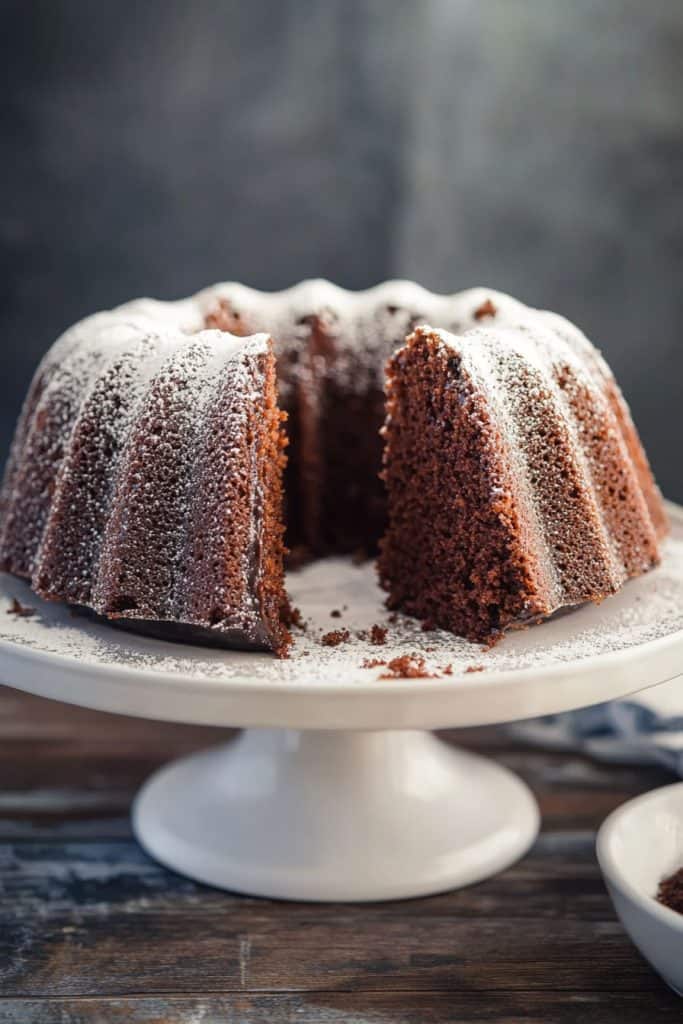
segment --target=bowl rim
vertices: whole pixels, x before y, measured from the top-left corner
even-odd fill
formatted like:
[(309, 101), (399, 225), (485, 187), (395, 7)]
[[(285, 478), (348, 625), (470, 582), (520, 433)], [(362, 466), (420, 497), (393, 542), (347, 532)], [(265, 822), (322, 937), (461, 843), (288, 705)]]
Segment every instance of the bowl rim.
[(635, 809), (650, 803), (654, 805), (666, 799), (672, 790), (678, 790), (683, 797), (683, 781), (678, 781), (648, 791), (623, 803), (608, 815), (599, 828), (596, 839), (596, 855), (604, 880), (619, 891), (622, 896), (666, 927), (683, 936), (683, 915), (659, 902), (652, 896), (645, 895), (626, 878), (622, 869), (611, 848), (612, 839), (623, 818), (627, 817)]

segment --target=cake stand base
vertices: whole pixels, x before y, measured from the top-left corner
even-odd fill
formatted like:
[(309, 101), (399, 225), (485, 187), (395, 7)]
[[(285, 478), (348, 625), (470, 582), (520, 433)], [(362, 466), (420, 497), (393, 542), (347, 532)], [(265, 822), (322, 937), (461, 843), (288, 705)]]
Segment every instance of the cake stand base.
[(537, 805), (527, 786), (509, 771), (488, 760), (452, 747), (426, 731), (350, 732), (250, 729), (226, 746), (184, 758), (158, 771), (143, 787), (134, 805), (133, 820), (136, 836), (151, 855), (170, 868), (199, 881), (230, 890), (266, 897), (319, 901), (364, 901), (414, 897), (467, 885), (497, 873), (518, 859), (534, 841), (540, 825)]

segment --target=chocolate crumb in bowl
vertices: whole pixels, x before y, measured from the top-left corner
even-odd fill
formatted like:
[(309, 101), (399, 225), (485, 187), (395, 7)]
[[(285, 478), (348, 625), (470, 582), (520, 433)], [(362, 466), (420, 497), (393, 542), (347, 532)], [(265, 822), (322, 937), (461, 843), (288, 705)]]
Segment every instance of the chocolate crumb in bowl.
[(680, 867), (675, 873), (661, 881), (658, 888), (657, 901), (678, 913), (683, 914), (683, 867)]

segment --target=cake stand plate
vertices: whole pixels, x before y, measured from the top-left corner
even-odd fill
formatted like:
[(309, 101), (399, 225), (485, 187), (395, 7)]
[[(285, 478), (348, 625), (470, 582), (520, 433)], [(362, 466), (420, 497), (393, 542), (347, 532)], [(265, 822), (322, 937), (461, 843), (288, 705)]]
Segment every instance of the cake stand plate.
[[(153, 775), (136, 799), (133, 815), (136, 836), (153, 857), (183, 874), (219, 887), (264, 896), (311, 900), (377, 900), (420, 895), (469, 884), (509, 866), (527, 850), (537, 834), (539, 818), (535, 800), (525, 784), (504, 767), (441, 742), (429, 729), (499, 723), (596, 704), (683, 675), (683, 509), (669, 505), (673, 528), (661, 566), (601, 605), (584, 607), (508, 637), (489, 652), (441, 632), (424, 633), (411, 619), (389, 620), (371, 567), (337, 559), (319, 562), (289, 577), (289, 588), (308, 625), (287, 662), (268, 655), (175, 645), (141, 637), (72, 614), (66, 607), (40, 602), (25, 585), (9, 577), (0, 577), (0, 678), (8, 684), (36, 694), (111, 712), (190, 723), (246, 727), (246, 731), (225, 746), (176, 761)], [(421, 678), (397, 678), (393, 659), (406, 654), (421, 671)], [(387, 627), (385, 643), (371, 643), (371, 626)]]

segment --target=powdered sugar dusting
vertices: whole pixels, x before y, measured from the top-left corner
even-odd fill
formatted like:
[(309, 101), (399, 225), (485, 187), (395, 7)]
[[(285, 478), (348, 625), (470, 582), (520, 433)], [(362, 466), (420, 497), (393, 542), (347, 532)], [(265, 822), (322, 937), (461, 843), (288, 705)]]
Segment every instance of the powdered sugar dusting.
[(311, 321), (319, 319), (335, 346), (334, 377), (343, 385), (353, 384), (354, 389), (362, 390), (372, 386), (383, 387), (383, 369), (385, 360), (416, 325), (423, 323), (431, 323), (459, 333), (475, 325), (477, 311), (486, 300), (493, 301), (499, 317), (515, 323), (528, 308), (515, 299), (490, 289), (475, 288), (450, 295), (435, 294), (410, 281), (388, 281), (364, 291), (347, 291), (325, 280), (310, 280), (280, 292), (261, 292), (236, 283), (217, 284), (201, 292), (192, 300), (206, 317), (222, 302), (227, 302), (246, 332), (256, 329), (267, 331), (275, 338), (277, 355), (291, 371), (282, 374), (280, 384), (283, 399), (287, 400), (292, 379), (304, 371), (297, 357), (311, 330)]
[[(559, 316), (529, 309), (513, 312), (514, 326), (497, 319), (457, 336), (443, 329), (432, 331), (446, 349), (457, 354), (466, 373), (485, 406), (494, 409), (494, 421), (502, 436), (502, 470), (507, 469), (508, 489), (519, 494), (515, 505), (524, 511), (534, 540), (527, 548), (538, 554), (538, 577), (548, 611), (555, 610), (589, 593), (614, 593), (629, 576), (635, 564), (641, 573), (650, 567), (657, 536), (630, 453), (606, 393), (606, 381), (620, 398), (618, 387), (602, 358), (580, 331)], [(617, 490), (637, 511), (627, 529), (613, 513)], [(619, 480), (604, 486), (610, 448), (618, 449)], [(600, 452), (597, 456), (594, 430), (602, 437)], [(575, 405), (570, 395), (589, 396)], [(622, 547), (624, 535), (629, 534), (629, 545)], [(416, 334), (431, 332), (425, 327)]]
[(216, 387), (226, 364), (232, 360), (230, 375), (234, 388), (250, 401), (248, 373), (234, 356), (252, 344), (229, 339), (214, 332), (204, 332), (172, 349), (144, 390), (127, 435), (114, 479), (116, 484), (105, 532), (103, 548), (91, 603), (101, 614), (113, 609), (125, 594), (128, 617), (162, 618), (181, 615), (179, 603), (183, 588), (183, 549), (193, 497), (196, 492), (196, 452), (201, 449), (209, 405), (216, 400)]
[[(247, 339), (212, 330), (195, 330), (203, 325), (195, 303), (157, 303), (146, 299), (110, 313), (96, 314), (64, 334), (41, 364), (25, 407), (3, 489), (2, 557), (13, 570), (29, 577), (38, 593), (131, 618), (178, 618), (191, 623), (196, 619), (177, 603), (187, 598), (183, 547), (199, 482), (196, 478), (197, 453), (206, 449), (210, 407), (219, 406), (223, 421), (222, 458), (227, 460), (229, 444), (241, 444), (248, 411), (254, 407), (258, 360), (269, 351), (269, 337), (259, 333)], [(250, 605), (253, 572), (249, 550), (243, 551), (244, 602), (242, 627), (255, 633), (259, 623), (258, 610)], [(226, 527), (223, 518), (219, 524), (204, 523), (208, 541), (212, 528), (219, 541)]]

